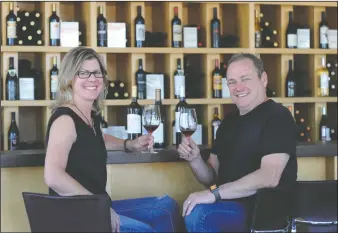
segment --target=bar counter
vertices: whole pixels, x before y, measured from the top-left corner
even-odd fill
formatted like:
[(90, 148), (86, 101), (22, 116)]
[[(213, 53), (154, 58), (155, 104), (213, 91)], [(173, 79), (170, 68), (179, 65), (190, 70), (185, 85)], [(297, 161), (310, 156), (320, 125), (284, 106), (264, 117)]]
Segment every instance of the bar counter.
[[(175, 146), (171, 146), (166, 149), (156, 151), (156, 154), (146, 153), (127, 153), (123, 151), (108, 151), (107, 164), (122, 164), (145, 163), (174, 162), (178, 162), (183, 161), (179, 156), (176, 150)], [(23, 167), (40, 166), (44, 166), (45, 150), (17, 150), (13, 151), (6, 151), (0, 152), (1, 167)], [(319, 156), (330, 157), (337, 156), (337, 141), (322, 143), (324, 142), (306, 143), (299, 143), (297, 146), (297, 157), (315, 157)], [(204, 159), (208, 159), (207, 158), (212, 148), (205, 146), (200, 146), (201, 153)]]
[[(113, 200), (153, 196), (161, 196), (167, 194), (176, 200), (181, 208), (184, 201), (190, 193), (207, 189), (196, 180), (187, 162), (180, 159), (174, 145), (155, 154), (143, 153), (126, 153), (122, 151), (109, 151), (107, 162), (107, 181), (106, 190)], [(16, 151), (6, 151), (0, 152), (1, 164), (1, 232), (26, 232), (30, 230), (22, 195), (23, 192), (48, 193), (48, 188), (44, 181), (44, 164), (45, 150), (18, 150)], [(322, 180), (337, 179), (337, 142), (331, 142), (329, 143), (300, 143), (297, 147), (298, 175), (298, 180)], [(210, 152), (210, 148), (201, 146), (202, 157), (206, 160)]]

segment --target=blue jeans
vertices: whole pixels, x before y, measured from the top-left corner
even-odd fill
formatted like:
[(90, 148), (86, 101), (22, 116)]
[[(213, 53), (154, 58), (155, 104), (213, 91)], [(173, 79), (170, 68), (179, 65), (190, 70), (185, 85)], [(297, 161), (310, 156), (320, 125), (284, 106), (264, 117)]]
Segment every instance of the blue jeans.
[(180, 213), (179, 208), (175, 200), (170, 197), (166, 195), (161, 197), (151, 197), (141, 198), (122, 200), (112, 201), (112, 207), (120, 217), (120, 232), (174, 232), (179, 231), (183, 223), (183, 219)]
[(248, 232), (247, 221), (247, 212), (245, 206), (241, 203), (233, 201), (220, 201), (215, 203), (209, 204), (199, 204), (195, 206), (189, 216), (185, 216), (185, 220), (186, 230), (189, 232)]

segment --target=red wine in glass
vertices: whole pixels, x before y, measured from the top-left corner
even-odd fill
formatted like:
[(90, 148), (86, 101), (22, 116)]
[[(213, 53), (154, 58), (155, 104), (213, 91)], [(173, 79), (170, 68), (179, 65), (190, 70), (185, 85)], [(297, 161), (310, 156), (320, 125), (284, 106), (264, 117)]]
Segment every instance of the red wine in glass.
[(144, 127), (147, 131), (150, 135), (151, 134), (160, 126), (158, 125), (144, 125)]
[(187, 137), (190, 137), (195, 131), (195, 129), (184, 129), (180, 131)]

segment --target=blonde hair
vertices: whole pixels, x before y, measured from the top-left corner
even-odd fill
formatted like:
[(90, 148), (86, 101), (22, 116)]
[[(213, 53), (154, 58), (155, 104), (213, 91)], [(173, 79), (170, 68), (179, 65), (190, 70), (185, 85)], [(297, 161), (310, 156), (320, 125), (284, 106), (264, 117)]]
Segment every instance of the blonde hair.
[[(72, 86), (74, 77), (76, 76), (82, 65), (84, 61), (93, 59), (97, 59), (100, 66), (101, 71), (103, 74), (104, 85), (106, 86), (108, 81), (107, 82), (106, 69), (104, 63), (101, 57), (92, 48), (82, 47), (77, 47), (70, 50), (64, 57), (60, 65), (58, 80), (58, 88), (57, 92), (56, 101), (51, 105), (52, 113), (59, 107), (69, 104), (73, 105), (72, 90)], [(103, 106), (102, 101), (103, 99), (101, 93), (96, 100), (94, 100), (93, 106), (93, 110), (98, 113), (102, 110)]]

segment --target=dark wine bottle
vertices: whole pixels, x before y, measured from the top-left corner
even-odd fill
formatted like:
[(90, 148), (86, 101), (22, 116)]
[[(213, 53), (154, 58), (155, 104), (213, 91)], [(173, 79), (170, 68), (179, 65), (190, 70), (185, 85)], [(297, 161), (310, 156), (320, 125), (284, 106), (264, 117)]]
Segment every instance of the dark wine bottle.
[(326, 106), (323, 106), (322, 109), (322, 114), (319, 126), (319, 140), (324, 141), (329, 141), (330, 139), (330, 133), (329, 122), (327, 114), (327, 110)]
[(137, 6), (137, 16), (135, 19), (135, 23), (134, 21), (135, 27), (135, 47), (144, 47), (145, 39), (145, 21), (143, 17), (142, 16), (141, 10), (141, 6)]
[(12, 2), (9, 3), (10, 9), (9, 13), (6, 18), (7, 25), (7, 45), (11, 46), (16, 45), (17, 41), (17, 18), (15, 14), (14, 15), (13, 4)]
[(321, 22), (319, 24), (319, 48), (326, 49), (328, 49), (328, 31), (329, 29), (328, 24), (326, 19), (326, 15), (325, 11), (322, 11), (321, 17), (322, 15)]
[(158, 148), (157, 149), (161, 148), (165, 148), (165, 133), (164, 135), (165, 129), (165, 117), (164, 110), (161, 99), (161, 89), (156, 89), (155, 92), (155, 105), (158, 105), (160, 109), (161, 116), (161, 120), (160, 124), (157, 129), (153, 132), (154, 140), (154, 148)]
[(16, 116), (15, 112), (11, 112), (11, 123), (8, 132), (8, 150), (14, 150), (18, 149), (18, 146), (20, 141), (19, 130), (16, 121)]
[(178, 147), (182, 140), (182, 137), (179, 125), (180, 114), (182, 110), (188, 107), (188, 106), (185, 100), (185, 86), (180, 86), (180, 99), (177, 105), (176, 104), (175, 113), (175, 129), (176, 135), (175, 140), (176, 138), (176, 147)]
[(211, 47), (214, 48), (219, 48), (220, 46), (220, 29), (221, 25), (220, 21), (217, 17), (217, 7), (213, 8), (213, 19), (211, 21)]
[(182, 46), (182, 29), (181, 20), (178, 16), (178, 7), (174, 7), (174, 18), (173, 18), (171, 23), (172, 29), (172, 47), (176, 47), (177, 48)]
[(297, 28), (293, 21), (293, 15), (292, 11), (289, 11), (289, 21), (286, 32), (286, 47), (289, 48), (297, 48)]
[(17, 72), (15, 68), (14, 67), (14, 57), (10, 57), (9, 60), (9, 68), (6, 79), (6, 100), (18, 100), (19, 98), (19, 86)]
[(216, 138), (216, 134), (220, 124), (221, 124), (221, 119), (220, 121), (218, 109), (216, 106), (214, 109), (214, 117), (212, 121), (212, 142), (213, 140), (213, 143)]
[(260, 48), (261, 46), (261, 29), (259, 17), (257, 14), (257, 11), (255, 11), (255, 46), (256, 48)]
[(181, 66), (181, 60), (179, 57), (177, 60), (177, 69), (175, 70), (174, 77), (174, 92), (175, 98), (179, 99), (180, 90), (180, 86), (185, 86), (185, 80), (184, 71)]
[(52, 5), (52, 14), (49, 18), (49, 30), (50, 42), (50, 46), (59, 46), (60, 44), (60, 20), (56, 13), (56, 6), (54, 2)]
[(221, 81), (222, 77), (221, 75), (221, 71), (219, 67), (219, 61), (217, 58), (215, 61), (215, 69), (214, 69), (212, 74), (213, 80), (213, 98), (222, 98), (222, 90)]
[(292, 64), (292, 60), (289, 60), (288, 65), (289, 65), (288, 72), (286, 79), (285, 86), (285, 97), (296, 97), (297, 95), (296, 91), (297, 87), (297, 83), (293, 70)]
[(138, 90), (137, 94), (137, 98), (140, 99), (146, 99), (146, 74), (144, 70), (143, 69), (142, 59), (140, 57), (139, 62), (139, 68), (135, 75), (136, 79), (137, 89)]
[(137, 101), (137, 86), (132, 86), (132, 100), (131, 104), (127, 107), (127, 127), (128, 139), (133, 140), (142, 135), (142, 110), (140, 106)]
[(59, 71), (57, 67), (57, 58), (55, 55), (53, 58), (53, 66), (50, 71), (50, 98), (51, 100), (55, 100), (56, 99), (58, 84), (58, 73)]
[(97, 19), (97, 46), (100, 47), (107, 47), (107, 21), (103, 14), (103, 6), (100, 6), (100, 13)]

